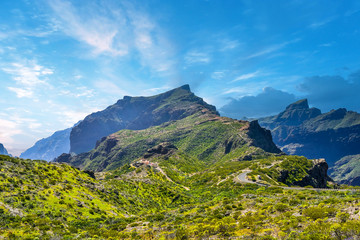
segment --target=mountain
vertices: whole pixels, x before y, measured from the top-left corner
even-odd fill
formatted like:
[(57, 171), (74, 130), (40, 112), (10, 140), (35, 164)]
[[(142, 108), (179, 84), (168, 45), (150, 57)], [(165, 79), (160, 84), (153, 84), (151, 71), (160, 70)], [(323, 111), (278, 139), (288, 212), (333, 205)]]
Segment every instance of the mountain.
[[(14, 158), (0, 155), (0, 239), (201, 239), (220, 239), (237, 238), (258, 239), (275, 239), (279, 236), (291, 235), (294, 239), (309, 239), (328, 238), (336, 233), (342, 236), (351, 236), (360, 221), (349, 219), (352, 204), (347, 194), (335, 194), (331, 191), (311, 191), (315, 188), (325, 188), (334, 187), (327, 176), (327, 163), (323, 160), (310, 160), (303, 157), (286, 155), (273, 143), (270, 131), (261, 127), (257, 121), (241, 121), (219, 116), (214, 107), (205, 103), (185, 88), (170, 91), (173, 100), (167, 98), (163, 105), (172, 117), (176, 109), (187, 116), (175, 118), (158, 125), (136, 130), (123, 129), (100, 139), (93, 150), (78, 154), (62, 154), (53, 162)], [(328, 219), (319, 233), (316, 219)], [(296, 216), (291, 224), (283, 220), (285, 216)], [(157, 112), (162, 112), (161, 107), (154, 106)], [(334, 202), (332, 207), (324, 203)], [(302, 203), (306, 198), (306, 206)]]
[(307, 100), (305, 99), (290, 105), (282, 112), (278, 115), (259, 119), (260, 125), (271, 130), (274, 142), (285, 152), (289, 154), (306, 156), (308, 158), (325, 158), (331, 166), (338, 160), (344, 156), (356, 154), (360, 153), (360, 114), (342, 108), (321, 114), (320, 110), (315, 108), (309, 108)]
[(356, 154), (358, 155), (349, 155), (342, 158), (339, 161), (335, 162), (335, 163), (331, 170), (331, 177), (337, 182), (343, 184), (353, 185), (360, 186), (360, 154)]
[(126, 96), (113, 105), (104, 110), (92, 114), (88, 116), (78, 125), (72, 129), (70, 136), (70, 152), (78, 154), (89, 151), (95, 147), (96, 142), (102, 138), (107, 136), (122, 129), (127, 129), (138, 130), (147, 128), (153, 126), (159, 125), (165, 122), (181, 119), (191, 115), (203, 109), (207, 109), (213, 113), (217, 114), (216, 108), (204, 102), (202, 98), (195, 96), (190, 90), (189, 84), (158, 95), (149, 97), (132, 97)]
[(20, 156), (21, 158), (30, 159), (39, 159), (43, 160), (50, 161), (57, 157), (63, 153), (69, 153), (70, 147), (70, 134), (72, 127), (64, 130), (58, 131), (49, 137), (42, 139), (38, 141), (30, 148), (23, 152)]
[[(212, 108), (200, 107), (197, 112), (185, 118), (179, 120), (167, 122), (161, 125), (142, 130), (122, 130), (103, 138), (99, 141), (94, 149), (86, 153), (76, 155), (64, 154), (57, 158), (55, 162), (67, 162), (74, 166), (84, 169), (96, 171), (113, 170), (126, 164), (142, 156), (147, 150), (161, 143), (167, 142), (172, 144), (181, 151), (189, 154), (193, 157), (203, 162), (212, 163), (225, 159), (236, 154), (236, 159), (250, 159), (255, 158), (267, 153), (279, 153), (281, 152), (272, 141), (270, 131), (261, 128), (256, 121), (251, 122), (235, 120), (218, 116)], [(198, 106), (196, 102), (194, 107), (190, 106), (194, 108)]]
[(3, 144), (0, 143), (0, 154), (3, 155), (9, 155), (6, 148), (5, 148)]

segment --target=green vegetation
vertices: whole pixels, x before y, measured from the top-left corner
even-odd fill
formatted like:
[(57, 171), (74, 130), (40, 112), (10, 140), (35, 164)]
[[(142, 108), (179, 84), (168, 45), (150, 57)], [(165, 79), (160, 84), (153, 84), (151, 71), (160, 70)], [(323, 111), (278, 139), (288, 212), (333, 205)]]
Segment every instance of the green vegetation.
[(358, 155), (352, 155), (346, 156), (337, 161), (332, 169), (331, 168), (332, 171), (330, 175), (335, 181), (342, 183), (359, 185), (358, 180), (360, 176), (360, 154), (356, 154)]
[[(155, 239), (220, 238), (237, 237), (241, 239), (342, 239), (346, 237), (360, 236), (359, 205), (360, 192), (350, 191), (346, 192), (299, 190), (284, 189), (277, 187), (261, 187), (254, 184), (242, 184), (236, 182), (236, 178), (242, 170), (247, 169), (262, 172), (283, 168), (292, 171), (294, 164), (299, 163), (310, 166), (306, 159), (290, 156), (267, 157), (249, 161), (231, 161), (227, 159), (209, 166), (181, 151), (177, 151), (169, 156), (154, 155), (148, 163), (137, 167), (127, 164), (114, 171), (96, 173), (98, 180), (92, 179), (90, 175), (66, 164), (51, 163), (11, 158), (7, 156), (0, 155), (0, 224), (0, 238), (11, 239), (117, 239), (121, 238), (134, 239)], [(296, 178), (300, 176), (296, 171)]]
[[(180, 151), (185, 152), (190, 156), (209, 164), (231, 158), (238, 159), (248, 155), (253, 156), (250, 158), (255, 158), (270, 154), (264, 151), (279, 151), (270, 139), (266, 146), (256, 145), (254, 142), (254, 136), (250, 137), (249, 134), (251, 130), (249, 122), (223, 118), (205, 111), (199, 112), (183, 119), (165, 123), (161, 125), (142, 130), (135, 131), (131, 130), (122, 130), (113, 134), (97, 145), (97, 147), (88, 153), (80, 154), (71, 158), (70, 164), (94, 171), (103, 171), (114, 170), (142, 156), (146, 150), (163, 142), (169, 142), (175, 145)], [(258, 132), (256, 138), (263, 139), (266, 133), (263, 129), (263, 132)]]
[[(305, 188), (292, 189), (286, 186), (297, 185), (305, 180), (315, 188), (321, 180), (326, 184), (326, 176), (312, 176), (312, 169), (325, 170), (316, 162), (303, 157), (282, 155), (271, 140), (271, 136), (256, 123), (223, 118), (204, 110), (181, 120), (169, 122), (159, 126), (137, 131), (123, 130), (111, 135), (97, 145), (93, 151), (72, 157), (63, 156), (63, 160), (88, 171), (82, 171), (65, 163), (52, 163), (19, 159), (0, 155), (0, 239), (205, 239), (209, 238), (218, 239), (238, 238), (243, 239), (339, 239), (360, 237), (359, 202), (360, 192), (351, 190), (333, 191), (316, 191)], [(239, 177), (245, 173), (253, 183), (245, 183)], [(95, 174), (87, 170), (95, 170)]]

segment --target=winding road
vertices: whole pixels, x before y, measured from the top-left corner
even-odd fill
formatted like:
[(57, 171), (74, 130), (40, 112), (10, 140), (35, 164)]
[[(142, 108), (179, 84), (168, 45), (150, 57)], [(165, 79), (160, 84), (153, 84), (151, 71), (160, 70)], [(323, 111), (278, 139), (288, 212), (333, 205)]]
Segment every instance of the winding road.
[(237, 177), (238, 181), (242, 183), (256, 184), (257, 185), (267, 187), (278, 187), (283, 189), (294, 190), (305, 190), (324, 191), (360, 191), (360, 189), (339, 189), (321, 188), (314, 188), (296, 187), (290, 187), (274, 185), (266, 184), (252, 181), (248, 180), (247, 175), (248, 174), (253, 171), (249, 170), (243, 170), (243, 172), (239, 175)]

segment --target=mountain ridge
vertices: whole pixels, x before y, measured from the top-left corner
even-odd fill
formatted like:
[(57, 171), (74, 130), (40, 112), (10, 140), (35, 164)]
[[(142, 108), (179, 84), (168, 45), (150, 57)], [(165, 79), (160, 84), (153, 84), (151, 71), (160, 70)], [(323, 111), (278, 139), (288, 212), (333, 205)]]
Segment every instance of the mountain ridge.
[(77, 126), (73, 128), (70, 134), (70, 151), (77, 154), (88, 151), (95, 147), (96, 142), (102, 138), (122, 129), (131, 129), (136, 130), (158, 125), (168, 121), (180, 119), (188, 116), (204, 108), (208, 109), (218, 115), (215, 107), (204, 102), (202, 98), (196, 96), (190, 90), (190, 85), (184, 85), (182, 86), (158, 95), (147, 97), (133, 97), (125, 96), (114, 104), (101, 111), (89, 115)]
[(331, 168), (334, 163), (343, 157), (360, 153), (360, 114), (352, 111), (348, 111), (344, 108), (333, 110), (323, 114), (319, 109), (308, 107), (308, 102), (304, 99), (290, 105), (282, 112), (277, 115), (269, 117), (261, 118), (259, 120), (260, 125), (271, 130), (274, 142), (286, 153), (294, 155), (302, 155), (309, 158), (326, 158)]

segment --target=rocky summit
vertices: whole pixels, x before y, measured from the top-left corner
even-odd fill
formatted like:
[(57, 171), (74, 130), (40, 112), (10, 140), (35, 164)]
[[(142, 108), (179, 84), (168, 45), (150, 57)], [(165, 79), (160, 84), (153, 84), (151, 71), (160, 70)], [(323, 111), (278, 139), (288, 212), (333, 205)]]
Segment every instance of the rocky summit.
[(187, 117), (201, 110), (206, 109), (214, 114), (217, 114), (216, 108), (204, 102), (202, 98), (195, 96), (191, 91), (189, 85), (185, 85), (161, 94), (149, 97), (132, 97), (126, 96), (113, 105), (110, 106), (104, 110), (92, 114), (88, 116), (78, 125), (72, 129), (70, 136), (70, 152), (78, 154), (89, 151), (94, 148), (98, 140), (122, 129), (127, 129), (138, 130), (159, 125), (165, 122), (182, 119)]

